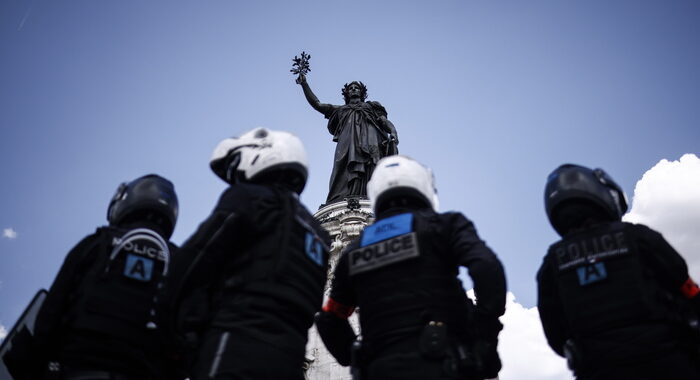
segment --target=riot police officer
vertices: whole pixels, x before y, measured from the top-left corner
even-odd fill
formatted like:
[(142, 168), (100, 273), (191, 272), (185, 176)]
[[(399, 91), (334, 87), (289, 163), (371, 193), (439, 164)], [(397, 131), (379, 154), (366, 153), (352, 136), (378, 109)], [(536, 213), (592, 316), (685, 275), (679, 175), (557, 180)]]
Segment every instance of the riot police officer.
[[(329, 237), (300, 202), (299, 198), (307, 179), (307, 157), (301, 141), (290, 133), (257, 128), (237, 138), (224, 139), (215, 149), (210, 165), (214, 173), (230, 185), (223, 193), (212, 213), (182, 247), (184, 264), (187, 269), (184, 282), (181, 286), (178, 314), (183, 316), (178, 323), (183, 334), (188, 336), (199, 333), (198, 351), (191, 375), (192, 379), (302, 379), (307, 332), (313, 322), (313, 316), (321, 308), (328, 256)], [(210, 305), (206, 310), (199, 310), (200, 321), (193, 322), (190, 306), (199, 307)]]
[[(168, 358), (167, 339), (161, 321), (163, 309), (164, 284), (167, 277), (170, 257), (176, 247), (168, 242), (175, 226), (178, 212), (178, 200), (172, 183), (163, 177), (151, 174), (120, 185), (110, 203), (107, 214), (109, 226), (99, 228), (76, 245), (68, 254), (36, 319), (33, 365), (38, 371), (29, 377), (38, 378), (60, 371), (59, 379), (69, 380), (132, 380), (165, 378)], [(44, 372), (51, 361), (49, 372)]]
[(625, 193), (602, 169), (591, 169), (577, 165), (565, 164), (553, 171), (548, 178), (544, 195), (547, 215), (552, 225), (563, 238), (551, 246), (537, 275), (539, 312), (548, 343), (557, 354), (567, 357), (569, 365), (580, 379), (699, 379), (698, 365), (697, 314), (700, 305), (699, 288), (689, 276), (686, 263), (660, 234), (643, 225), (622, 222), (621, 218), (628, 208)]
[[(457, 212), (437, 213), (438, 201), (431, 171), (408, 157), (395, 155), (380, 160), (367, 187), (377, 221), (365, 228), (358, 240), (350, 244), (340, 258), (336, 268), (330, 296), (316, 322), (318, 330), (328, 349), (343, 366), (352, 363), (354, 376), (372, 379), (479, 379), (496, 377), (501, 367), (497, 349), (497, 336), (502, 327), (498, 319), (504, 313), (506, 289), (503, 267), (495, 254), (479, 237), (472, 222)], [(478, 301), (475, 306), (468, 298), (457, 275), (460, 266), (467, 267), (473, 282)], [(347, 319), (358, 306), (362, 338), (360, 349)]]

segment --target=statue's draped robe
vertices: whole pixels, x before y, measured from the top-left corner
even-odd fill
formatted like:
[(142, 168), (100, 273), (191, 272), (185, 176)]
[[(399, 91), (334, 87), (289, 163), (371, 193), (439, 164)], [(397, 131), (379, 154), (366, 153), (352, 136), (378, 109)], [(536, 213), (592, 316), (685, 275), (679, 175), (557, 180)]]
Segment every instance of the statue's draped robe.
[[(387, 116), (385, 108), (378, 102), (371, 101), (335, 106), (324, 116), (328, 119), (328, 130), (333, 136), (333, 140), (337, 142), (335, 154), (333, 171), (330, 178), (328, 197), (326, 203), (341, 201), (348, 197), (366, 197), (366, 185), (378, 160), (387, 155), (386, 147), (383, 143), (387, 138), (388, 131), (384, 131), (379, 121), (380, 116)], [(397, 152), (389, 152), (390, 155)]]

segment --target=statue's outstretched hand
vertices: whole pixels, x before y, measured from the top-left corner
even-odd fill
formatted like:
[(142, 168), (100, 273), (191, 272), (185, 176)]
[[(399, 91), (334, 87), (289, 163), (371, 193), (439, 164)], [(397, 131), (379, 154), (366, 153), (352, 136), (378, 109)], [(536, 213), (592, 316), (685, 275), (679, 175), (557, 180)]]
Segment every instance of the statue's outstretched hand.
[(296, 79), (295, 83), (302, 85), (300, 84), (306, 83), (306, 76), (303, 74), (299, 74), (299, 75)]

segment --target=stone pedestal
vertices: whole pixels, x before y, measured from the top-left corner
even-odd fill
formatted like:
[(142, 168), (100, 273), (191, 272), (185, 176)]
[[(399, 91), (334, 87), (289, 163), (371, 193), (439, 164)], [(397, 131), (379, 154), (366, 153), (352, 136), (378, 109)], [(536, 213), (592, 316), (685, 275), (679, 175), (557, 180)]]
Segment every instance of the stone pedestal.
[[(324, 301), (328, 297), (335, 267), (341, 252), (351, 241), (359, 236), (364, 227), (373, 222), (374, 217), (368, 200), (349, 199), (351, 200), (339, 202), (323, 206), (313, 215), (329, 233), (332, 240), (329, 262), (328, 280), (326, 284)], [(326, 349), (316, 329), (312, 327), (309, 332), (309, 338), (306, 350), (307, 365), (306, 376), (308, 380), (351, 380), (349, 368), (340, 366)], [(353, 314), (350, 318), (350, 322), (357, 333), (359, 328), (357, 314)]]

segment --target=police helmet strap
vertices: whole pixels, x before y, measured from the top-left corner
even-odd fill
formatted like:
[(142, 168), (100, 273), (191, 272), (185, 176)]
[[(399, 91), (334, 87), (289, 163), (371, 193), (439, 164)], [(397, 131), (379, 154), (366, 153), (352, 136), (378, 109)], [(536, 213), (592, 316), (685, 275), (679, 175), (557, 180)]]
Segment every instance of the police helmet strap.
[(241, 153), (235, 150), (230, 153), (231, 158), (228, 160), (230, 161), (227, 167), (226, 174), (225, 173), (226, 179), (229, 183), (234, 183), (237, 181), (237, 177), (236, 173), (240, 164), (241, 160)]
[(107, 218), (108, 222), (112, 223), (114, 215), (114, 206), (118, 201), (123, 200), (124, 197), (128, 188), (128, 184), (126, 182), (122, 182), (118, 187), (109, 203), (107, 211)]
[(610, 194), (613, 199), (618, 212), (621, 217), (627, 210), (628, 208), (626, 193), (622, 189), (603, 169), (599, 168), (595, 168), (593, 172), (599, 182), (609, 189)]

